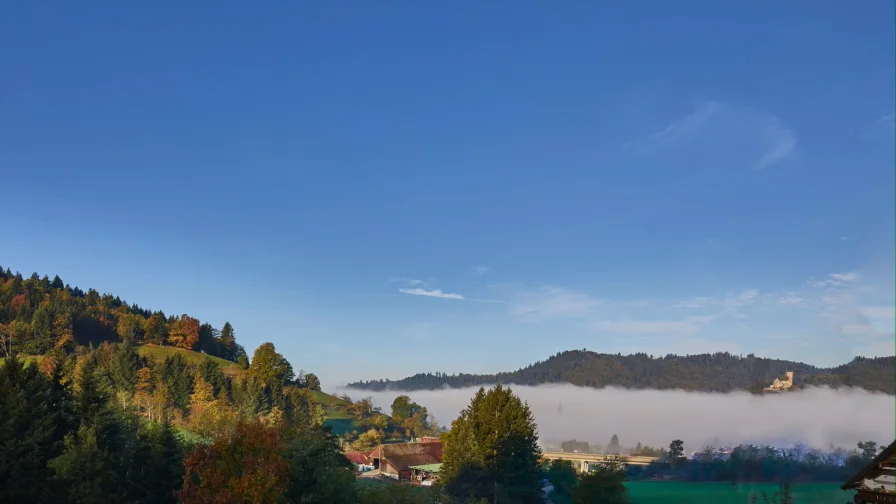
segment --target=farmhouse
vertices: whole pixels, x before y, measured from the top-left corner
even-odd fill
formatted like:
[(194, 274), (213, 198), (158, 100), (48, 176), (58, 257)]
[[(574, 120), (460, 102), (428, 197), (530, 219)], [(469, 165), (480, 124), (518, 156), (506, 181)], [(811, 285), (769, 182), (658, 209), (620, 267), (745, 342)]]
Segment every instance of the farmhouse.
[(362, 452), (346, 452), (345, 455), (348, 460), (352, 463), (356, 470), (363, 472), (373, 470), (373, 466), (367, 454)]
[(403, 481), (414, 481), (421, 482), (426, 478), (431, 478), (437, 469), (435, 465), (440, 464), (442, 459), (442, 448), (440, 443), (430, 442), (432, 443), (401, 443), (380, 445), (369, 454), (368, 458), (372, 463), (375, 469), (379, 469), (383, 475)]
[(894, 441), (842, 486), (841, 490), (857, 490), (854, 499), (854, 504), (896, 504), (896, 441)]

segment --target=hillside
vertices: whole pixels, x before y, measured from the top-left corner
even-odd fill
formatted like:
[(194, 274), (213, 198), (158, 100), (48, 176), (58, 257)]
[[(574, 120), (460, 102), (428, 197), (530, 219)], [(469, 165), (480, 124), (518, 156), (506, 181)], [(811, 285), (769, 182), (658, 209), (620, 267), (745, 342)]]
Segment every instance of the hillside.
[[(58, 275), (52, 279), (35, 273), (27, 278), (6, 268), (0, 268), (0, 364), (10, 355), (16, 355), (26, 363), (39, 361), (43, 355), (72, 356), (78, 348), (91, 347), (96, 348), (105, 343), (132, 342), (140, 356), (160, 364), (172, 357), (179, 356), (192, 366), (199, 366), (210, 360), (228, 379), (245, 377), (248, 358), (244, 349), (236, 341), (233, 327), (227, 322), (221, 331), (186, 314), (174, 316), (146, 309), (111, 294), (101, 294), (93, 289), (84, 290), (68, 285)], [(326, 422), (336, 434), (368, 427), (344, 412), (345, 406), (343, 399), (315, 390), (309, 390), (316, 404), (322, 407)]]
[[(246, 372), (236, 363), (217, 357), (197, 352), (171, 347), (165, 347), (147, 344), (139, 346), (137, 350), (141, 356), (161, 362), (170, 357), (180, 355), (189, 363), (197, 365), (206, 360), (210, 361), (217, 365), (225, 375), (237, 378), (242, 377)], [(324, 424), (330, 426), (332, 431), (337, 435), (341, 435), (347, 432), (369, 428), (369, 422), (362, 422), (338, 408), (345, 407), (348, 403), (342, 399), (318, 390), (308, 390), (317, 405), (322, 406), (325, 417)]]
[(68, 285), (58, 275), (52, 279), (35, 273), (26, 278), (20, 273), (0, 268), (0, 357), (7, 357), (12, 354), (37, 356), (53, 352), (70, 353), (78, 346), (95, 347), (104, 342), (116, 343), (126, 341), (139, 345), (145, 344), (199, 351), (234, 363), (247, 358), (245, 350), (236, 341), (234, 330), (229, 321), (219, 330), (207, 322), (203, 323), (187, 314), (171, 315), (143, 308), (111, 294), (101, 294), (93, 289), (84, 290)]
[(679, 389), (710, 392), (729, 392), (737, 390), (759, 389), (787, 371), (795, 371), (795, 385), (855, 386), (892, 395), (896, 394), (896, 357), (866, 358), (858, 357), (849, 363), (833, 368), (818, 368), (804, 363), (755, 357), (751, 354), (745, 357), (723, 353), (681, 356), (670, 355), (656, 358), (644, 354), (622, 355), (603, 354), (582, 350), (560, 352), (544, 361), (540, 361), (516, 371), (488, 375), (423, 373), (398, 380), (376, 380), (348, 384), (352, 388), (377, 391), (386, 390), (427, 390), (448, 387), (457, 388), (501, 383), (533, 386), (552, 383), (565, 383), (596, 388), (612, 386), (641, 389)]

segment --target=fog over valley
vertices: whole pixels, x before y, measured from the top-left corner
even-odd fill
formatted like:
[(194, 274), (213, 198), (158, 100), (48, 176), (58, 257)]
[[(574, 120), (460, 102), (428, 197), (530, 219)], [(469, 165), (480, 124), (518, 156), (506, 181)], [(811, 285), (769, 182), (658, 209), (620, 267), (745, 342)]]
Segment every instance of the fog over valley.
[[(687, 452), (701, 449), (704, 445), (731, 446), (742, 443), (769, 444), (782, 447), (799, 442), (815, 448), (828, 449), (831, 444), (850, 449), (862, 440), (890, 443), (896, 423), (896, 397), (852, 388), (811, 388), (787, 393), (756, 396), (745, 393), (714, 394), (669, 390), (630, 390), (615, 388), (594, 389), (569, 385), (511, 386), (511, 390), (529, 403), (537, 423), (542, 444), (558, 445), (561, 441), (575, 439), (588, 442), (597, 447), (605, 447), (612, 435), (617, 434), (623, 447), (634, 447), (638, 442), (656, 447), (666, 446), (674, 439), (683, 439)], [(427, 409), (440, 425), (448, 425), (468, 403), (478, 388), (464, 388), (406, 392), (394, 391), (377, 392), (352, 389), (339, 389), (354, 400), (369, 396), (387, 414), (396, 395), (404, 394)]]

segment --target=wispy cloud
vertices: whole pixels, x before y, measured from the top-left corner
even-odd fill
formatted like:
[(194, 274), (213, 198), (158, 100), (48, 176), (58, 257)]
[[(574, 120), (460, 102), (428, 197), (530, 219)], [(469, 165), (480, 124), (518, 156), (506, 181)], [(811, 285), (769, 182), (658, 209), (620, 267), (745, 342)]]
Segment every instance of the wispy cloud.
[(851, 272), (845, 272), (841, 273), (831, 273), (825, 278), (819, 280), (815, 279), (810, 279), (811, 286), (818, 288), (843, 286), (848, 283), (852, 282), (858, 278), (857, 273)]
[(466, 299), (463, 295), (452, 293), (443, 292), (442, 290), (430, 287), (430, 282), (434, 279), (430, 278), (428, 281), (412, 278), (400, 277), (390, 279), (390, 281), (404, 283), (408, 287), (399, 288), (398, 292), (411, 295), (460, 300)]
[(874, 123), (880, 126), (892, 128), (896, 119), (896, 111), (884, 115), (878, 118)]
[(663, 128), (637, 140), (624, 143), (623, 149), (631, 151), (648, 151), (659, 148), (689, 147), (703, 150), (701, 157), (723, 153), (729, 157), (733, 155), (744, 156), (741, 161), (756, 169), (764, 169), (777, 164), (792, 156), (796, 150), (798, 142), (797, 135), (775, 115), (745, 107), (713, 101), (706, 101), (697, 105), (693, 111), (673, 121)]
[(511, 311), (515, 316), (526, 319), (539, 318), (568, 317), (582, 317), (593, 311), (596, 307), (600, 305), (601, 301), (587, 294), (553, 286), (546, 286), (530, 291), (518, 292), (512, 296), (509, 302)]
[(756, 168), (760, 169), (768, 167), (777, 163), (790, 156), (796, 148), (797, 142), (795, 134), (787, 128), (775, 117), (770, 116), (764, 119), (768, 122), (764, 129), (763, 136), (767, 144), (767, 149), (756, 164)]
[(891, 319), (896, 317), (896, 309), (892, 306), (867, 306), (859, 308), (859, 313), (866, 317), (871, 318)]
[(596, 322), (594, 326), (597, 330), (611, 333), (636, 335), (643, 334), (686, 335), (695, 335), (699, 334), (704, 325), (711, 321), (713, 317), (690, 317), (684, 320), (604, 320)]
[(661, 130), (652, 134), (647, 137), (647, 142), (667, 142), (679, 140), (687, 137), (696, 133), (713, 117), (723, 109), (723, 105), (719, 103), (710, 101), (701, 104), (692, 112), (674, 121)]
[(760, 299), (761, 295), (758, 289), (750, 288), (737, 292), (730, 293), (722, 297), (701, 296), (677, 302), (672, 306), (678, 308), (684, 308), (699, 309), (714, 308), (729, 312), (736, 312), (741, 309), (756, 302)]
[(856, 279), (858, 277), (857, 273), (849, 272), (847, 273), (833, 273), (829, 275), (832, 279), (842, 282), (850, 282)]
[(777, 303), (783, 305), (798, 305), (804, 303), (806, 299), (796, 296), (783, 296), (778, 298)]
[(490, 268), (486, 266), (482, 265), (478, 265), (471, 268), (471, 272), (475, 275), (482, 275), (490, 271)]
[(397, 290), (402, 293), (411, 295), (432, 297), (446, 299), (451, 299), (462, 300), (466, 298), (462, 295), (453, 293), (445, 293), (438, 289), (429, 290), (420, 288), (401, 288)]

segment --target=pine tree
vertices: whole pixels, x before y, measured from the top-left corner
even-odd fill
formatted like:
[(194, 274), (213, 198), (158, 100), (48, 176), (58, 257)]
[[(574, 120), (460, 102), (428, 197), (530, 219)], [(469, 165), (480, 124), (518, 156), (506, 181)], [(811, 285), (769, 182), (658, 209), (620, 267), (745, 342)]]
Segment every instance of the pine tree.
[(621, 452), (621, 448), (618, 436), (614, 433), (607, 447), (607, 454), (618, 454)]
[(136, 449), (128, 479), (130, 484), (128, 502), (152, 504), (176, 503), (175, 492), (180, 489), (182, 483), (184, 450), (171, 425), (167, 421), (160, 424), (148, 423), (140, 426), (136, 442)]
[(62, 453), (64, 435), (71, 426), (71, 418), (68, 413), (69, 403), (67, 392), (59, 385), (58, 375), (48, 378), (40, 373), (35, 365), (26, 366), (13, 355), (0, 368), (0, 448), (0, 503), (38, 502), (45, 500), (48, 489), (46, 483), (52, 473), (47, 467), (48, 461)]
[[(83, 504), (97, 504), (122, 501), (126, 495), (121, 473), (124, 468), (120, 463), (120, 453), (112, 453), (102, 443), (103, 436), (92, 426), (82, 425), (76, 434), (70, 434), (65, 437), (65, 448), (62, 454), (49, 462), (48, 466), (54, 470), (53, 480), (58, 483), (60, 490), (64, 490), (68, 502)], [(122, 449), (119, 444), (112, 449)]]
[(226, 322), (221, 330), (218, 342), (222, 352), (222, 356), (227, 359), (232, 360), (236, 359), (235, 348), (236, 343), (234, 330), (229, 321)]
[(128, 340), (117, 346), (116, 350), (109, 364), (110, 377), (115, 388), (133, 393), (137, 383), (137, 372), (141, 365), (140, 357), (137, 353), (135, 348)]

